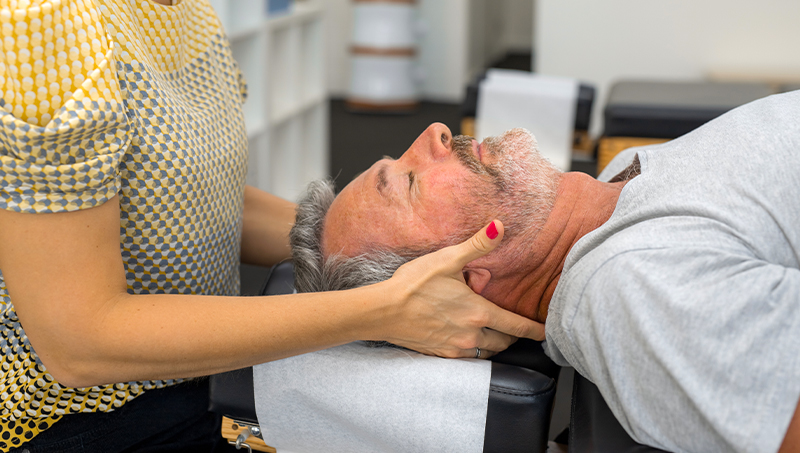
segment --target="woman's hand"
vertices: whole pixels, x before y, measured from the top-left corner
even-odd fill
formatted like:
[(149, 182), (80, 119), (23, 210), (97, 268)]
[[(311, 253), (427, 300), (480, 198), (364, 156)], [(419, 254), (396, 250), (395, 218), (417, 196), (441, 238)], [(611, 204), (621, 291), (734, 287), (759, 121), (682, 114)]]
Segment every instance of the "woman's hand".
[[(445, 248), (414, 260), (400, 267), (391, 279), (383, 283), (387, 298), (400, 298), (399, 313), (395, 314), (383, 340), (427, 354), (453, 358), (475, 358), (480, 347), (480, 358), (487, 358), (511, 345), (520, 337), (544, 340), (544, 325), (503, 309), (481, 297), (470, 289), (465, 282), (463, 270), (467, 264), (489, 253), (501, 242), (503, 235), (503, 224), (496, 220), (468, 240), (460, 244)], [(493, 229), (494, 238), (487, 237), (487, 230)]]

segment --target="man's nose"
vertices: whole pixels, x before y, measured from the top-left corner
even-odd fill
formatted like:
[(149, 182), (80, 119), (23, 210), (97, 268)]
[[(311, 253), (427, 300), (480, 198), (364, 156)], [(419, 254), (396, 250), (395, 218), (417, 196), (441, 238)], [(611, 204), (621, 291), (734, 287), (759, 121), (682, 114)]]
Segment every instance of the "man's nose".
[(451, 154), (452, 134), (448, 127), (441, 123), (434, 123), (429, 126), (426, 131), (427, 147), (432, 157), (437, 160), (446, 158)]

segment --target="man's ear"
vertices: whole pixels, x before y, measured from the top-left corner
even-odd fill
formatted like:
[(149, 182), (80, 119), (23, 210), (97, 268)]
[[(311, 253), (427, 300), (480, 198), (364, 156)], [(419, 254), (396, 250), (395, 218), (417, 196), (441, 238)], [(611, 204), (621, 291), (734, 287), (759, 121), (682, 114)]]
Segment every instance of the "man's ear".
[(489, 282), (491, 279), (491, 272), (484, 268), (466, 268), (462, 271), (465, 279), (466, 283), (475, 293), (480, 294)]

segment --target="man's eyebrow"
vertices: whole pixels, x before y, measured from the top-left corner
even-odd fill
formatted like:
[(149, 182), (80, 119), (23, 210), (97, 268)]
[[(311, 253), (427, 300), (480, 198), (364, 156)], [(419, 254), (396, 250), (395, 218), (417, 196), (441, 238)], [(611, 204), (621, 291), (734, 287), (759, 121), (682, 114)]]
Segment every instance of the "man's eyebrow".
[(383, 197), (385, 196), (384, 191), (387, 185), (386, 170), (386, 165), (381, 165), (377, 173), (376, 178), (376, 188), (381, 196)]

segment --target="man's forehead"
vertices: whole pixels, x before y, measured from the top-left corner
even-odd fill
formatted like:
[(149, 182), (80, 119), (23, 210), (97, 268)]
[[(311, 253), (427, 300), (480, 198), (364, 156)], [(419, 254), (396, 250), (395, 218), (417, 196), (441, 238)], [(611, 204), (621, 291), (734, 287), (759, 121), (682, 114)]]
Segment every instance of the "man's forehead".
[(338, 253), (344, 244), (342, 244), (341, 231), (342, 226), (345, 222), (345, 217), (354, 212), (354, 209), (346, 209), (347, 199), (351, 191), (351, 185), (364, 175), (360, 175), (337, 195), (329, 208), (323, 220), (323, 225), (321, 241), (322, 251), (324, 256), (328, 256), (333, 253)]
[(336, 253), (341, 253), (347, 256), (354, 256), (360, 253), (361, 246), (367, 241), (373, 240), (372, 231), (380, 219), (369, 214), (378, 208), (375, 203), (369, 200), (369, 194), (365, 192), (368, 171), (360, 175), (344, 188), (336, 197), (330, 207), (324, 221), (322, 237), (322, 251), (325, 256)]

